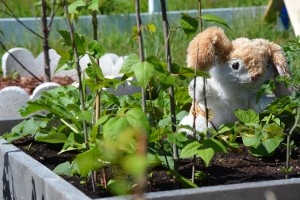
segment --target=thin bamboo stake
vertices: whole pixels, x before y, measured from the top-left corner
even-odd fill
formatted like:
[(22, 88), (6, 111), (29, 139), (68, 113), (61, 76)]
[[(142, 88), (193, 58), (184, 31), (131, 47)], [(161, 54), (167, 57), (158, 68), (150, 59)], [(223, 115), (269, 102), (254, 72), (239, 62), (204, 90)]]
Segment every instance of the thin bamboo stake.
[[(144, 62), (145, 58), (144, 57), (143, 42), (141, 26), (142, 22), (141, 23), (140, 10), (140, 5), (139, 0), (135, 0), (136, 17), (137, 21), (138, 36), (139, 52), (140, 61), (143, 62)], [(144, 112), (146, 112), (146, 100), (144, 88), (141, 88), (142, 96), (142, 107)]]
[[(83, 113), (85, 110), (85, 102), (83, 89), (81, 75), (81, 68), (79, 62), (79, 58), (77, 50), (77, 48), (74, 37), (74, 27), (72, 22), (70, 21), (69, 16), (67, 4), (66, 0), (64, 0), (64, 11), (67, 17), (66, 16), (67, 21), (70, 31), (70, 35), (72, 43), (72, 45), (75, 61), (78, 78), (79, 86), (80, 97), (81, 103), (81, 109)], [(88, 141), (87, 123), (86, 122), (84, 118), (83, 121), (83, 128), (85, 144), (86, 145), (86, 149), (89, 150), (90, 148)], [(93, 184), (95, 183), (94, 178), (94, 176), (91, 176), (92, 182)], [(93, 189), (94, 187), (95, 189), (95, 185), (93, 185)]]
[[(161, 10), (162, 14), (163, 28), (165, 44), (166, 44), (165, 47), (166, 56), (167, 68), (170, 73), (172, 73), (172, 69), (171, 64), (172, 60), (170, 48), (168, 33), (169, 35), (169, 26), (167, 18), (166, 5), (165, 0), (161, 0)], [(174, 92), (174, 88), (172, 85), (169, 89), (170, 104), (171, 118), (172, 128), (172, 132), (176, 133), (176, 118), (175, 107)], [(174, 143), (173, 145), (173, 150), (174, 168), (176, 172), (177, 170), (178, 164), (178, 160), (179, 156), (178, 153), (178, 149), (176, 145)]]
[(42, 21), (43, 39), (43, 43), (44, 61), (44, 70), (45, 74), (46, 82), (50, 82), (51, 80), (50, 65), (49, 48), (50, 50), (49, 43), (49, 30), (47, 26), (47, 18), (46, 11), (47, 13), (46, 6), (46, 0), (42, 0), (41, 3), (41, 10), (42, 16), (41, 21)]
[[(193, 94), (193, 134), (195, 139), (196, 137), (196, 104), (197, 104), (195, 96), (196, 96), (196, 72), (199, 67), (198, 64), (199, 63), (198, 60), (199, 46), (198, 44), (197, 51), (197, 66), (194, 71), (194, 75)], [(208, 128), (208, 113), (206, 97), (206, 77), (203, 77), (203, 96), (205, 111), (204, 109), (205, 114), (206, 124), (206, 128)], [(201, 9), (202, 9), (201, 0), (198, 0), (198, 5), (199, 23), (200, 32), (202, 32), (203, 28), (202, 17), (201, 19), (202, 14)], [(195, 178), (195, 168), (196, 156), (193, 156), (192, 175), (192, 181), (194, 184)]]
[[(97, 41), (98, 41), (98, 30), (97, 32), (98, 26), (97, 15), (96, 10), (93, 10), (92, 12), (92, 16), (93, 34), (93, 39)], [(100, 90), (99, 90), (97, 91), (96, 92), (95, 109), (96, 116), (95, 117), (95, 123), (100, 117), (100, 103), (101, 99), (100, 94)], [(95, 178), (91, 180), (95, 182), (92, 183), (93, 187), (93, 191), (95, 192), (96, 190), (95, 185), (96, 187), (97, 175), (96, 171), (92, 171), (92, 176)], [(103, 184), (104, 182), (104, 188), (106, 188), (107, 187), (106, 182), (106, 176), (104, 168), (102, 170), (104, 179)], [(99, 59), (96, 59), (96, 65), (100, 67)]]

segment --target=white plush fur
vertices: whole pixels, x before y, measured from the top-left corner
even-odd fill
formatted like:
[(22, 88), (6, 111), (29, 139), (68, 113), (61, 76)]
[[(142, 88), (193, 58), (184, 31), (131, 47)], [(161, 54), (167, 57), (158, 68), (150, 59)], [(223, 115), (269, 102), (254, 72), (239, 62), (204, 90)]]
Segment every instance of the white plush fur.
[[(289, 71), (284, 53), (280, 46), (265, 39), (256, 39), (238, 38), (232, 41), (228, 39), (223, 30), (217, 27), (211, 27), (200, 33), (191, 41), (187, 50), (187, 66), (209, 72), (211, 77), (207, 79), (206, 92), (206, 96), (209, 119), (209, 124), (208, 128), (213, 127), (218, 128), (220, 125), (235, 122), (237, 119), (234, 114), (234, 110), (241, 109), (243, 110), (252, 109), (257, 112), (261, 112), (275, 97), (262, 97), (258, 103), (256, 103), (256, 96), (263, 83), (271, 79), (275, 80), (275, 77), (279, 75), (284, 76), (289, 76)], [(205, 112), (203, 100), (203, 77), (196, 77), (196, 93), (194, 96), (194, 80), (192, 80), (189, 86), (189, 95), (196, 100), (197, 104), (196, 109), (192, 106), (190, 114), (181, 120), (181, 125), (193, 126), (194, 116), (196, 114), (196, 130), (202, 132), (207, 129), (206, 125)], [(277, 83), (277, 87), (274, 92), (275, 96), (287, 95), (291, 93), (290, 89), (285, 87), (283, 83)], [(181, 128), (179, 131), (184, 131), (191, 135), (191, 132)]]

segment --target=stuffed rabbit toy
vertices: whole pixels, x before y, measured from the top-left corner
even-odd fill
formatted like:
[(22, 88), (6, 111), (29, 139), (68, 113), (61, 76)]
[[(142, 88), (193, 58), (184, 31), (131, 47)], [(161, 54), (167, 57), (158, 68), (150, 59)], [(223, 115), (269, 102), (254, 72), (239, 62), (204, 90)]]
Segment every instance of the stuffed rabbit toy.
[[(188, 67), (196, 68), (208, 72), (211, 77), (207, 78), (206, 91), (206, 99), (210, 117), (208, 125), (208, 128), (218, 128), (220, 125), (237, 121), (233, 111), (240, 109), (252, 109), (258, 112), (262, 111), (273, 99), (270, 97), (263, 96), (257, 104), (256, 101), (256, 95), (263, 83), (270, 79), (274, 79), (277, 75), (284, 76), (289, 76), (289, 71), (284, 53), (280, 46), (265, 39), (255, 39), (239, 38), (233, 41), (229, 40), (222, 29), (218, 27), (210, 27), (196, 36), (190, 43), (187, 50), (187, 63)], [(190, 114), (182, 119), (180, 125), (188, 125), (192, 127), (195, 114), (195, 126), (196, 130), (202, 132), (207, 129), (205, 113), (203, 90), (203, 77), (198, 77), (191, 81), (189, 87), (189, 95), (195, 99), (196, 105), (192, 105)], [(276, 89), (274, 92), (275, 97), (290, 94), (290, 90), (285, 87), (283, 83), (276, 83)], [(178, 131), (184, 131), (191, 135), (191, 131), (184, 128)], [(194, 84), (196, 85), (195, 94), (194, 93)]]

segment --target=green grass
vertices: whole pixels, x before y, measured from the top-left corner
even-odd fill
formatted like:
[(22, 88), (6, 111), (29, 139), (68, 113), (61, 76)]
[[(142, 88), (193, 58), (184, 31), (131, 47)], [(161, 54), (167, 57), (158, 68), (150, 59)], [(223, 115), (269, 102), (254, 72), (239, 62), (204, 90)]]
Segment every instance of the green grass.
[[(236, 19), (231, 26), (232, 31), (225, 28), (227, 34), (232, 40), (238, 37), (259, 38), (265, 38), (275, 42), (281, 45), (283, 45), (289, 40), (294, 38), (293, 30), (289, 30), (281, 32), (275, 29), (274, 25), (266, 24), (259, 17), (254, 19), (252, 18)], [(120, 55), (128, 55), (132, 53), (138, 53), (138, 46), (137, 41), (131, 40), (131, 32), (110, 31), (110, 34), (100, 29), (100, 43), (103, 45), (107, 52), (111, 52)], [(173, 61), (181, 66), (185, 66), (186, 53), (186, 49), (191, 38), (188, 38), (181, 29), (177, 29), (171, 32), (170, 39), (172, 57)], [(157, 31), (152, 34), (145, 32), (144, 35), (145, 55), (148, 56), (153, 55), (158, 57), (163, 60), (165, 59), (164, 48), (164, 42), (161, 23), (157, 23)], [(203, 8), (216, 7), (243, 6), (260, 5), (264, 5), (265, 0), (254, 0), (250, 1), (238, 0), (227, 1), (215, 0), (203, 0)], [(22, 0), (23, 4), (20, 0), (15, 0), (13, 1), (7, 1), (12, 6), (17, 7), (13, 10), (19, 14), (24, 16), (35, 12), (35, 9), (32, 5), (29, 9), (30, 2), (37, 2), (32, 0)], [(180, 8), (185, 9), (197, 8), (197, 0), (168, 0), (169, 4), (168, 9), (172, 10)], [(117, 12), (116, 9), (124, 8), (122, 12), (134, 12), (133, 1), (122, 0), (114, 1), (110, 1), (114, 7), (110, 8), (118, 13), (122, 11), (121, 10)], [(36, 57), (42, 50), (42, 40), (25, 40), (26, 42), (22, 47), (30, 49)], [(17, 41), (13, 41), (7, 44), (7, 48), (11, 48), (19, 46)], [(141, 0), (142, 10), (147, 10), (147, 0)], [(59, 41), (55, 39), (50, 40), (52, 46), (55, 46)], [(174, 24), (169, 24), (173, 27), (178, 27), (179, 21)], [(108, 1), (100, 0), (101, 5), (105, 5)], [(3, 49), (0, 49), (0, 57), (4, 53)]]
[[(239, 37), (256, 38), (264, 38), (277, 43), (283, 45), (289, 40), (295, 38), (292, 30), (282, 31), (276, 31), (275, 27), (272, 25), (264, 23), (260, 18), (252, 19), (246, 18), (248, 19), (239, 19), (239, 21), (234, 22), (231, 27), (232, 31), (226, 28), (224, 28), (228, 36), (232, 39)], [(137, 41), (131, 40), (131, 32), (120, 32), (116, 30), (109, 33), (103, 31), (99, 33), (100, 39), (100, 43), (103, 45), (107, 52), (112, 52), (121, 55), (128, 55), (132, 53), (138, 53), (138, 46)], [(163, 59), (165, 58), (164, 49), (164, 42), (161, 23), (156, 23), (157, 31), (151, 34), (145, 31), (144, 32), (143, 36), (145, 48), (145, 55), (149, 56), (153, 55)], [(191, 38), (189, 38), (183, 33), (182, 29), (176, 29), (171, 32), (170, 39), (171, 50), (173, 61), (181, 66), (185, 66), (186, 49)], [(23, 47), (31, 50), (36, 57), (42, 50), (42, 41), (37, 39), (38, 40), (31, 41), (25, 40), (26, 42)], [(8, 49), (18, 46), (17, 41), (13, 41), (9, 44), (6, 44)], [(60, 41), (56, 39), (57, 40), (50, 40), (53, 47)], [(175, 24), (169, 24), (174, 27), (178, 27), (178, 23)], [(3, 55), (3, 49), (0, 49), (0, 55)], [(208, 24), (205, 24), (205, 28)]]
[[(101, 14), (126, 14), (135, 12), (134, 4), (134, 0), (99, 0), (99, 5)], [(27, 17), (40, 16), (40, 7), (37, 0), (15, 0), (9, 1), (5, 0), (6, 4), (11, 8), (18, 17)], [(207, 8), (237, 7), (252, 6), (258, 6), (267, 5), (268, 0), (202, 0), (202, 8), (206, 9)], [(186, 10), (197, 9), (197, 0), (167, 0), (168, 4), (168, 10)], [(141, 12), (148, 12), (148, 0), (140, 0)], [(0, 11), (8, 11), (1, 2), (0, 1)], [(0, 12), (0, 18), (5, 18), (10, 16), (3, 12)], [(62, 15), (62, 8), (59, 9), (58, 15)], [(75, 0), (70, 0), (67, 2), (72, 2)], [(61, 3), (57, 4), (61, 7)], [(59, 0), (57, 0), (57, 2), (62, 2)]]

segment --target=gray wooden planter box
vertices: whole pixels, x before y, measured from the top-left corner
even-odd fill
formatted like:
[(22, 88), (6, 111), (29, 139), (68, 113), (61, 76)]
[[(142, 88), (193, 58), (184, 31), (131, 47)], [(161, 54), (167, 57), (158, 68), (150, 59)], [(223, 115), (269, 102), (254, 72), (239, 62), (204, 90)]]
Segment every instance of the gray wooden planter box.
[[(2, 197), (0, 194), (0, 199), (8, 199), (25, 200), (29, 199), (40, 200), (50, 200), (54, 199), (61, 200), (92, 200), (76, 188), (57, 175), (40, 163), (20, 150), (12, 144), (8, 144), (6, 140), (2, 139), (0, 141), (0, 177), (2, 177), (2, 181), (0, 184), (0, 188), (2, 188)], [(300, 200), (300, 178), (271, 181), (266, 181), (251, 183), (236, 184), (220, 186), (205, 187), (193, 189), (182, 189), (169, 191), (150, 193), (145, 194), (145, 199), (162, 200), (191, 200), (195, 199), (208, 200), (215, 200), (219, 199), (226, 200), (257, 200), (261, 199), (268, 200)], [(0, 121), (0, 135), (8, 131), (22, 120), (7, 120), (5, 121)], [(119, 196), (117, 197), (103, 198), (107, 200), (132, 199), (132, 196)]]
[[(0, 176), (3, 180), (0, 184), (0, 188), (2, 188), (2, 195), (0, 199), (8, 199), (25, 200), (29, 199), (38, 200), (51, 200), (55, 199), (60, 200), (91, 200), (90, 198), (37, 161), (3, 139), (0, 139)], [(145, 199), (162, 200), (191, 200), (195, 199), (208, 200), (215, 200), (219, 199), (226, 200), (257, 200), (261, 199), (268, 200), (299, 200), (300, 196), (300, 178), (294, 179), (269, 181), (250, 183), (236, 184), (221, 186), (204, 187), (195, 189), (184, 189), (160, 192), (150, 193), (145, 194)], [(132, 196), (118, 196), (120, 197), (103, 198), (107, 200), (132, 199)]]

